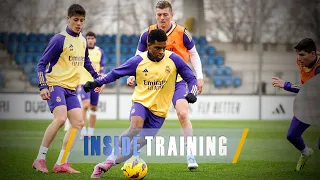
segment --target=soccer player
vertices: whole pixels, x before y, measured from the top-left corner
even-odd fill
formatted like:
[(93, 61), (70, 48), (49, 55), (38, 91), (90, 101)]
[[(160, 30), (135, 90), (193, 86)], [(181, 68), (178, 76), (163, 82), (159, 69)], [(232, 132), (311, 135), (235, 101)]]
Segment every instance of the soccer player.
[[(305, 38), (300, 41), (294, 48), (298, 57), (297, 60), (297, 64), (300, 70), (301, 82), (303, 84), (316, 75), (320, 73), (320, 57), (317, 56), (315, 42), (309, 38)], [(302, 137), (303, 132), (311, 125), (302, 122), (294, 116), (292, 120), (287, 134), (287, 138), (301, 153), (300, 157), (295, 170), (298, 171), (302, 170), (306, 164), (307, 160), (313, 155), (314, 151), (306, 146)], [(293, 84), (290, 82), (285, 81), (277, 77), (272, 77), (272, 83), (274, 87), (279, 87), (291, 92), (298, 93), (301, 86), (299, 85)], [(320, 138), (319, 140), (319, 150), (320, 148)]]
[[(185, 63), (181, 57), (174, 53), (166, 50), (167, 40), (166, 33), (160, 29), (154, 29), (148, 35), (148, 51), (135, 56), (126, 61), (124, 64), (108, 73), (105, 77), (96, 79), (94, 82), (87, 82), (84, 87), (88, 89), (93, 89), (107, 83), (112, 82), (119, 78), (127, 75), (136, 77), (136, 84), (132, 99), (133, 103), (130, 113), (130, 127), (121, 135), (131, 137), (140, 134), (140, 138), (138, 141), (141, 149), (146, 143), (144, 136), (155, 136), (158, 131), (161, 127), (168, 113), (174, 92), (174, 86), (178, 73), (187, 82), (189, 91), (185, 98), (189, 103), (194, 103), (197, 99), (197, 85), (196, 78), (189, 66)], [(125, 161), (132, 156), (132, 146), (130, 156), (117, 156), (114, 152), (109, 156), (105, 162), (95, 165), (91, 178), (99, 178), (103, 172), (107, 171), (113, 166)]]
[[(168, 41), (166, 49), (170, 51), (174, 52), (179, 55), (183, 59), (185, 63), (188, 63), (190, 56), (191, 63), (195, 70), (197, 77), (198, 91), (200, 95), (204, 84), (201, 61), (198, 53), (196, 49), (195, 44), (190, 33), (183, 27), (179, 25), (172, 21), (173, 13), (171, 4), (167, 1), (159, 1), (156, 5), (156, 16), (157, 24), (152, 25), (143, 32), (140, 38), (136, 54), (139, 54), (147, 50), (147, 40), (148, 34), (151, 30), (156, 29), (161, 29), (165, 31), (168, 37)], [(188, 115), (189, 111), (188, 103), (185, 98), (186, 93), (187, 92), (186, 82), (182, 80), (180, 76), (178, 76), (177, 81), (175, 85), (175, 92), (173, 97), (172, 102), (176, 110), (177, 116), (179, 120), (180, 124), (183, 129), (182, 133), (185, 137), (192, 136), (192, 124), (190, 120)], [(190, 169), (194, 169), (198, 168), (198, 164), (192, 154), (187, 156), (188, 168)], [(127, 79), (127, 84), (131, 86), (134, 85), (134, 77), (132, 76)], [(187, 151), (191, 151), (190, 149)]]
[(86, 12), (83, 7), (77, 4), (73, 4), (68, 8), (67, 23), (66, 30), (53, 36), (38, 63), (38, 77), (40, 93), (41, 98), (47, 101), (50, 110), (53, 114), (53, 120), (45, 131), (37, 157), (32, 166), (32, 167), (41, 172), (48, 173), (48, 170), (46, 166), (46, 155), (49, 147), (56, 135), (58, 131), (64, 124), (67, 118), (69, 119), (72, 127), (66, 132), (61, 150), (57, 161), (53, 168), (53, 172), (58, 173), (81, 173), (73, 168), (67, 163), (70, 152), (69, 151), (73, 144), (75, 138), (80, 130), (83, 126), (83, 121), (82, 112), (79, 101), (76, 94), (76, 88), (79, 83), (80, 76), (79, 72), (79, 68), (84, 66), (94, 78), (100, 77), (94, 69), (88, 56), (88, 51), (86, 38), (82, 35), (81, 30), (85, 21)]
[[(82, 102), (82, 109), (84, 122), (84, 126), (81, 131), (81, 139), (84, 136), (88, 135), (89, 137), (94, 135), (94, 128), (96, 121), (96, 116), (97, 106), (99, 98), (99, 94), (102, 90), (102, 89), (97, 92), (96, 93), (93, 89), (89, 92), (88, 93), (83, 90), (83, 85), (88, 81), (93, 81), (93, 79), (91, 75), (85, 68), (81, 68), (80, 85), (78, 89), (78, 94), (79, 92)], [(88, 45), (89, 53), (89, 57), (95, 69), (100, 72), (100, 76), (104, 73), (105, 59), (104, 53), (102, 49), (101, 49), (97, 46), (95, 46), (96, 40), (96, 34), (90, 31), (86, 34)], [(89, 108), (90, 106), (90, 114), (88, 131), (87, 132), (86, 126), (87, 112)]]

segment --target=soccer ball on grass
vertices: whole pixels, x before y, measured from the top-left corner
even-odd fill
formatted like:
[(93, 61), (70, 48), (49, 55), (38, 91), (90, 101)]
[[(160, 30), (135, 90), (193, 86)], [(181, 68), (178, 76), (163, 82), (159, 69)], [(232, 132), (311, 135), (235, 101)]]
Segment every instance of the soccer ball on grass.
[(138, 157), (132, 157), (126, 161), (121, 169), (122, 170), (125, 177), (130, 180), (139, 180), (143, 179), (146, 175), (148, 171), (147, 165), (144, 160)]

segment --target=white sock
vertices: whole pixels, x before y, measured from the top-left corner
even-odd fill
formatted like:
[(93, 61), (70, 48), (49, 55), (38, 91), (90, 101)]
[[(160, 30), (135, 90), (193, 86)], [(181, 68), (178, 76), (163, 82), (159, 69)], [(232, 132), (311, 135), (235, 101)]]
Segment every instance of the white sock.
[(94, 128), (90, 128), (89, 126), (88, 131), (88, 136), (93, 136), (94, 132)]
[[(62, 158), (65, 151), (66, 150), (61, 150), (57, 161), (56, 164), (60, 165), (64, 163), (61, 163)], [(68, 152), (65, 163), (68, 162), (68, 158), (70, 154), (70, 152)]]
[(90, 113), (88, 114), (95, 116), (96, 116), (97, 112), (95, 111), (90, 111)]
[[(114, 147), (111, 154), (106, 160), (110, 160), (114, 162), (115, 164), (115, 161), (118, 156), (114, 154)], [(119, 155), (121, 152), (121, 148), (119, 148)]]
[(190, 146), (189, 148), (187, 145), (187, 143), (185, 143), (185, 148), (187, 152), (186, 153), (187, 156), (189, 157), (193, 157), (193, 155), (191, 154), (193, 154)]
[(65, 121), (65, 126), (68, 126), (69, 128), (70, 124), (70, 123), (68, 119)]
[(67, 131), (69, 129), (70, 125), (70, 121), (67, 119), (64, 125), (64, 131)]
[(38, 155), (36, 159), (38, 160), (41, 159), (46, 159), (46, 155), (48, 150), (49, 149), (41, 145), (39, 149)]
[(87, 133), (86, 127), (83, 127), (81, 131), (81, 135), (86, 135)]
[(309, 155), (309, 148), (307, 146), (302, 150), (301, 151), (302, 155), (305, 156)]

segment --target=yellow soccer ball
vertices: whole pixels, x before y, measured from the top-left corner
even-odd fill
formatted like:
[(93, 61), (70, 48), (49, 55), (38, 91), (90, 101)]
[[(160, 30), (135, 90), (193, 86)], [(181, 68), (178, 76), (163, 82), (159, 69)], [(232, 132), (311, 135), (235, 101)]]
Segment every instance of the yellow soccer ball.
[(121, 169), (122, 170), (125, 177), (130, 180), (139, 180), (143, 179), (146, 175), (148, 171), (147, 165), (144, 160), (138, 157), (132, 157), (126, 161)]

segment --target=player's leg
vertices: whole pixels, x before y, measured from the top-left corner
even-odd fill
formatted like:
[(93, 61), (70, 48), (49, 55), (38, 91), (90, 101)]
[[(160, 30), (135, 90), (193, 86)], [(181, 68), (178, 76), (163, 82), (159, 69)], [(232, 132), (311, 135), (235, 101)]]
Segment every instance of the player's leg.
[(99, 99), (99, 93), (95, 92), (93, 91), (95, 90), (91, 90), (90, 99), (90, 114), (88, 130), (88, 135), (89, 137), (94, 135), (94, 129), (96, 122), (96, 117), (97, 107)]
[(299, 120), (295, 117), (293, 117), (287, 134), (287, 138), (301, 153), (301, 155), (298, 162), (296, 167), (296, 171), (299, 171), (303, 169), (306, 164), (307, 160), (313, 155), (313, 150), (305, 145), (304, 141), (302, 137), (303, 132), (307, 129), (310, 125), (304, 123)]
[(62, 148), (59, 155), (58, 159), (54, 167), (53, 172), (60, 173), (80, 173), (80, 172), (72, 168), (68, 162), (68, 160), (71, 150), (84, 123), (83, 122), (82, 110), (80, 106), (80, 103), (76, 95), (73, 91), (67, 90), (68, 94), (66, 95), (67, 113), (68, 118), (70, 121), (72, 128), (69, 129), (65, 135), (63, 142)]
[[(138, 103), (133, 103), (130, 113), (130, 126), (125, 132), (124, 131), (120, 137), (119, 146), (119, 153), (121, 152), (121, 147), (122, 143), (121, 141), (121, 137), (126, 136), (132, 137), (138, 135), (141, 129), (142, 128), (147, 114), (146, 113), (147, 111), (145, 107)], [(102, 172), (104, 172), (108, 171), (111, 167), (115, 165), (117, 160), (122, 158), (121, 155), (115, 153), (114, 148), (112, 152), (112, 154), (105, 160), (107, 161), (97, 164), (94, 168), (94, 170), (91, 176), (93, 178), (99, 178), (102, 174)], [(120, 156), (119, 158), (117, 157)]]
[(86, 100), (82, 100), (82, 109), (81, 107), (82, 111), (82, 117), (84, 124), (83, 128), (81, 130), (81, 134), (80, 139), (84, 139), (82, 138), (88, 134), (88, 132), (86, 127), (87, 121), (87, 115), (90, 105), (90, 100), (88, 99), (84, 99)]
[[(152, 136), (152, 137), (156, 136), (156, 135), (162, 126), (165, 120), (165, 118), (154, 115), (151, 111), (148, 110), (148, 114), (147, 118), (144, 121), (143, 129), (140, 132), (140, 137), (137, 142), (138, 145), (139, 143), (138, 152), (139, 154), (141, 149), (142, 148), (147, 144), (147, 140), (144, 138), (147, 136)], [(121, 163), (125, 161), (134, 156), (136, 157), (140, 156), (134, 155), (134, 145), (135, 144), (131, 143), (131, 152), (129, 156), (125, 156), (118, 158), (117, 157), (116, 164)]]
[(53, 86), (55, 87), (50, 88), (50, 93), (51, 99), (47, 101), (49, 107), (51, 112), (53, 113), (53, 120), (49, 125), (46, 130), (44, 134), (38, 154), (38, 155), (32, 166), (34, 168), (38, 171), (46, 173), (48, 173), (48, 171), (46, 167), (46, 163), (45, 161), (47, 152), (49, 147), (56, 136), (56, 135), (59, 130), (64, 124), (67, 118), (67, 110), (65, 96), (65, 90), (62, 88), (58, 86)]
[[(307, 149), (307, 147), (304, 142), (303, 138), (302, 137), (303, 132), (307, 129), (310, 125), (304, 123), (299, 120), (295, 117), (293, 117), (290, 126), (288, 130), (287, 137), (287, 138), (302, 154), (305, 153), (309, 153), (307, 152), (303, 152), (303, 150)], [(307, 151), (309, 150), (305, 150)]]
[(78, 92), (81, 98), (81, 102), (82, 106), (81, 105), (82, 110), (82, 114), (84, 123), (84, 125), (81, 131), (81, 134), (80, 139), (84, 139), (82, 138), (88, 134), (87, 131), (86, 127), (87, 121), (87, 113), (89, 109), (90, 105), (90, 92), (88, 92), (88, 93), (84, 91), (83, 86), (80, 86)]
[[(139, 103), (133, 103), (130, 113), (130, 126), (126, 131), (121, 134), (119, 144), (120, 148), (121, 148), (122, 143), (122, 139), (121, 137), (126, 136), (130, 137), (131, 140), (133, 138), (131, 137), (138, 135), (141, 130), (144, 126), (144, 122), (147, 117), (147, 108), (146, 108)], [(118, 156), (113, 153), (106, 159), (115, 162)]]
[[(139, 134), (140, 134), (140, 138), (137, 142), (139, 145), (138, 151), (139, 150), (146, 145), (146, 141), (147, 142), (144, 137), (147, 136), (155, 136), (158, 132), (162, 126), (164, 122), (165, 118), (160, 117), (155, 115), (149, 110), (147, 108), (147, 115), (145, 119), (144, 120), (143, 128), (141, 130)], [(131, 147), (130, 149), (131, 151), (129, 155), (127, 156), (118, 156), (118, 157), (115, 161), (116, 165), (117, 164), (121, 163), (129, 159), (133, 154), (133, 145), (131, 142)]]
[(318, 147), (320, 151), (320, 137), (318, 141)]
[(176, 83), (174, 96), (173, 97), (172, 102), (176, 110), (177, 114), (182, 130), (183, 135), (184, 137), (186, 149), (186, 150), (190, 152), (185, 153), (191, 155), (187, 155), (187, 160), (189, 170), (198, 168), (198, 165), (196, 161), (194, 156), (192, 155), (191, 148), (188, 149), (187, 143), (187, 137), (193, 135), (192, 124), (189, 118), (189, 106), (187, 101), (185, 98), (185, 96), (188, 92), (185, 81), (181, 81)]
[[(130, 128), (125, 131), (120, 137), (119, 145), (121, 146), (122, 145), (122, 139), (120, 139), (124, 136), (126, 136), (130, 138), (131, 146), (130, 150), (131, 150), (130, 154), (126, 156), (120, 154), (117, 156), (113, 156), (115, 157), (114, 162), (114, 164), (119, 164), (125, 161), (132, 156), (133, 151), (132, 150), (132, 142), (133, 136), (138, 136), (141, 131), (141, 130), (146, 119), (149, 119), (147, 118), (145, 119), (140, 116), (132, 116), (131, 118), (131, 122), (134, 122), (130, 124)], [(119, 148), (119, 152), (121, 152), (121, 147)], [(139, 141), (141, 141), (140, 138)]]
[[(82, 87), (84, 86), (80, 85), (78, 86), (76, 91), (78, 96), (81, 98), (81, 93), (85, 91), (82, 91)], [(64, 131), (67, 131), (71, 126), (70, 121), (67, 119), (65, 123)]]

